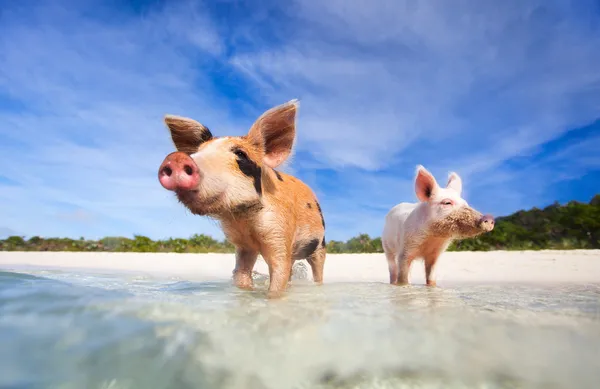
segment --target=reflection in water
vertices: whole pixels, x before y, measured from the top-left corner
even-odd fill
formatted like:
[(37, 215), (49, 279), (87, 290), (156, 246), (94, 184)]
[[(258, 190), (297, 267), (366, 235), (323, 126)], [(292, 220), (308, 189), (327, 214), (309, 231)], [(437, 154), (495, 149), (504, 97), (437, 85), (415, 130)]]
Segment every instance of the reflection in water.
[(318, 287), (301, 278), (295, 279), (289, 292), (282, 300), (265, 300), (266, 285), (260, 282), (256, 291), (240, 291), (227, 282), (192, 282), (129, 277), (124, 275), (94, 275), (52, 272), (22, 273), (0, 272), (0, 387), (113, 388), (243, 388), (277, 389), (294, 388), (430, 388), (475, 387), (498, 388), (596, 388), (600, 373), (600, 287), (596, 285), (537, 286), (529, 285), (457, 285), (447, 288), (397, 287), (382, 283), (327, 284)]

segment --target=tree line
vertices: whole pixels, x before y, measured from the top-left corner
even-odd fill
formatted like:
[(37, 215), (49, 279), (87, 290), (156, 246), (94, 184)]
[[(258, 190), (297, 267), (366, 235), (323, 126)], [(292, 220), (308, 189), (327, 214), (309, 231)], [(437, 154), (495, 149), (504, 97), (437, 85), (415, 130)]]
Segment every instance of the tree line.
[[(492, 232), (474, 238), (453, 242), (448, 251), (530, 250), (551, 249), (600, 249), (600, 193), (588, 203), (572, 201), (564, 205), (556, 203), (542, 209), (535, 208), (528, 210), (522, 210), (508, 216), (496, 219), (496, 226)], [(206, 235), (198, 234), (187, 239), (175, 238), (155, 241), (145, 236), (135, 235), (133, 239), (122, 237), (108, 237), (98, 240), (59, 238), (44, 238), (35, 236), (28, 239), (20, 236), (12, 236), (0, 241), (0, 251), (54, 251), (117, 252), (165, 252), (188, 253), (234, 253), (234, 246), (226, 240), (220, 241)], [(332, 240), (327, 243), (327, 253), (383, 253), (380, 237), (372, 238), (367, 234), (361, 234), (344, 242)]]

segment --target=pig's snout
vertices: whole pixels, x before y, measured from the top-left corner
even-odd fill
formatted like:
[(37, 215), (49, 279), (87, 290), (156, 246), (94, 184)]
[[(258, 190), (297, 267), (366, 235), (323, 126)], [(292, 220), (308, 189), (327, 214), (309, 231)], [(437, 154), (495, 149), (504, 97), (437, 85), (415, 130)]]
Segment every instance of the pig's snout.
[(179, 190), (191, 190), (196, 188), (200, 180), (200, 173), (198, 167), (192, 158), (183, 152), (174, 152), (167, 156), (159, 168), (158, 177), (161, 184), (165, 189), (174, 191)]
[(489, 231), (490, 231), (494, 228), (495, 222), (495, 221), (492, 215), (484, 215), (480, 220), (480, 224), (484, 230)]

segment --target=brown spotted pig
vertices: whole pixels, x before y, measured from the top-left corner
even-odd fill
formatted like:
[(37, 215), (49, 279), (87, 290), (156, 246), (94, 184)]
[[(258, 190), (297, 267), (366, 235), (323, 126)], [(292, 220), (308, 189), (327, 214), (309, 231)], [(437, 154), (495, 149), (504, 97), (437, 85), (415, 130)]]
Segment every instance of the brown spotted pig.
[(424, 261), (427, 285), (435, 286), (436, 282), (433, 276), (433, 271), (439, 256), (444, 252), (452, 241), (476, 236), (491, 231), (494, 227), (494, 218), (489, 215), (483, 215), (469, 206), (461, 196), (462, 188), (462, 181), (457, 173), (450, 173), (446, 187), (440, 187), (432, 174), (419, 164), (415, 181), (415, 190), (419, 203), (401, 203), (392, 208), (386, 216), (382, 239), (382, 244), (388, 263), (391, 284), (407, 285), (410, 267), (414, 259), (421, 257)]
[(252, 272), (259, 253), (266, 260), (269, 270), (270, 283), (268, 291), (268, 297), (279, 297), (288, 285), (294, 260), (306, 259), (312, 268), (313, 278), (316, 283), (321, 284), (326, 253), (325, 224), (321, 208), (313, 191), (299, 179), (276, 170), (291, 154), (296, 132), (295, 124), (298, 105), (297, 99), (273, 108), (262, 114), (251, 127), (246, 136), (214, 137), (207, 127), (189, 118), (167, 115), (165, 121), (177, 150), (166, 157), (159, 169), (158, 176), (163, 187), (174, 192), (181, 203), (196, 215), (209, 216), (219, 221), (227, 238), (236, 248), (236, 265), (233, 273), (235, 286), (248, 289), (253, 288)]

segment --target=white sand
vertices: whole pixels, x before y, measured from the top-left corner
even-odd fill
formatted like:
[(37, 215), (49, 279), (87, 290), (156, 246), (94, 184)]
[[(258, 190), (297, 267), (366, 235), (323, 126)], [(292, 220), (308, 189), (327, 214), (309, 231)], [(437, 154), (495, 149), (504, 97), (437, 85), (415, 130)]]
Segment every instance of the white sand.
[[(513, 252), (502, 251), (486, 252), (447, 252), (440, 257), (436, 272), (438, 284), (461, 282), (477, 283), (494, 282), (545, 283), (581, 283), (600, 282), (600, 250), (576, 250), (572, 251), (535, 251)], [(5, 270), (31, 269), (44, 270), (69, 269), (108, 273), (123, 272), (152, 276), (171, 277), (193, 280), (229, 279), (235, 263), (234, 254), (90, 253), (44, 252), (0, 252), (0, 269)], [(387, 263), (383, 254), (329, 254), (326, 261), (325, 272), (325, 282), (388, 282)], [(410, 279), (411, 283), (423, 284), (424, 280), (423, 263), (417, 260), (412, 266)], [(263, 260), (259, 259), (255, 268), (260, 273), (268, 274), (268, 269)]]

